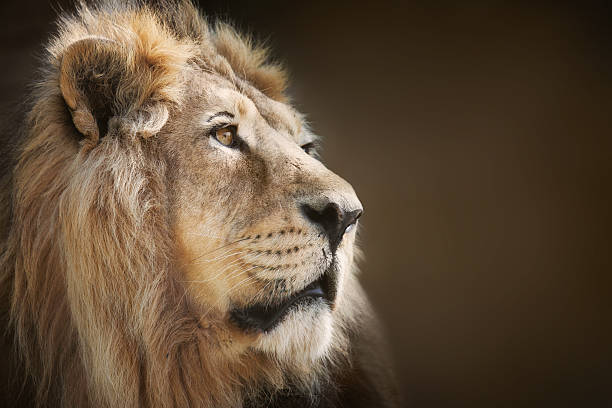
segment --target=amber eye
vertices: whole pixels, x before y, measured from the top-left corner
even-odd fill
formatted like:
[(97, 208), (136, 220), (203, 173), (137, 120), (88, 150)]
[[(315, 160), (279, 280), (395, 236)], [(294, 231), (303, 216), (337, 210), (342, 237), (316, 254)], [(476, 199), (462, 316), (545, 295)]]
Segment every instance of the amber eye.
[(223, 145), (229, 147), (233, 147), (236, 143), (237, 136), (236, 135), (236, 126), (231, 125), (220, 128), (213, 130), (213, 134), (216, 140)]

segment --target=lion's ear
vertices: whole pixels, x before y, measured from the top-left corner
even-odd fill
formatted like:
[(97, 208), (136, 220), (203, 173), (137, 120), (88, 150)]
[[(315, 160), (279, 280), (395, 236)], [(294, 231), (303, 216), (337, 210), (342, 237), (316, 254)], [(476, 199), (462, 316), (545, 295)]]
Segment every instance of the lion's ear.
[(64, 52), (61, 60), (60, 75), (60, 89), (63, 97), (72, 115), (74, 125), (81, 134), (95, 142), (102, 136), (106, 134), (109, 119), (118, 114), (123, 108), (117, 98), (119, 89), (125, 81), (128, 74), (127, 60), (125, 52), (118, 43), (111, 40), (100, 38), (86, 38), (71, 44)]
[(164, 101), (171, 100), (167, 77), (171, 77), (165, 60), (154, 54), (156, 50), (138, 53), (115, 41), (98, 37), (92, 37), (77, 41), (68, 46), (62, 55), (59, 82), (62, 95), (71, 113), (74, 125), (81, 134), (95, 143), (108, 132), (110, 120), (122, 130), (145, 138), (158, 132), (168, 119), (168, 111)]

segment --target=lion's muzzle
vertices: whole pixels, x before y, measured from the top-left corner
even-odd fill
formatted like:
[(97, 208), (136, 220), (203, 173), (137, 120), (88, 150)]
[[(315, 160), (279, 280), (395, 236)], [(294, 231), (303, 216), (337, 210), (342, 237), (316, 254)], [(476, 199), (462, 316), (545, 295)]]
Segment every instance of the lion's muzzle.
[(334, 253), (342, 240), (345, 233), (353, 227), (363, 212), (362, 208), (347, 211), (342, 208), (336, 203), (332, 202), (328, 202), (323, 209), (318, 210), (309, 204), (302, 204), (301, 208), (302, 212), (309, 221), (321, 228), (328, 238), (331, 252)]
[(319, 278), (309, 284), (303, 289), (280, 301), (270, 304), (259, 304), (246, 308), (232, 310), (230, 314), (232, 321), (244, 330), (251, 331), (267, 332), (275, 328), (291, 310), (300, 307), (319, 306), (333, 308), (337, 292), (337, 283), (338, 273), (335, 261)]

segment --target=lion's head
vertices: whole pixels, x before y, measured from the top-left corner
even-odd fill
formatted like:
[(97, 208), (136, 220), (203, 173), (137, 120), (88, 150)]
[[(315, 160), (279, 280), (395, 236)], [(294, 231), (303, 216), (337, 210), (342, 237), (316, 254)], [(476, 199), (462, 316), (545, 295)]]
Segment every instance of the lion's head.
[(26, 369), (36, 384), (37, 400), (72, 406), (242, 406), (293, 389), (316, 402), (336, 371), (351, 369), (351, 337), (361, 330), (368, 308), (354, 274), (355, 235), (362, 206), (350, 185), (323, 165), (316, 157), (316, 140), (302, 116), (286, 101), (284, 71), (268, 61), (265, 52), (224, 24), (209, 25), (188, 2), (153, 7), (112, 3), (85, 7), (61, 20), (57, 36), (51, 41), (11, 177), (10, 209), (4, 216), (10, 226), (1, 261), (4, 284), (9, 287), (11, 321)]

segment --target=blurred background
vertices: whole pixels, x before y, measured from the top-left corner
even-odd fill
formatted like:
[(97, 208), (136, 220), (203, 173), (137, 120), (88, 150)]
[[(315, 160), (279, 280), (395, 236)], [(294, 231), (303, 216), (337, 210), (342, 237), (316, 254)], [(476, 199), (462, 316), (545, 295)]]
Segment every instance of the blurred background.
[[(362, 281), (386, 329), (399, 383), (408, 407), (612, 407), (612, 221), (612, 57), (611, 8), (605, 3), (585, 3), (481, 1), (357, 2), (201, 1), (201, 7), (211, 15), (229, 18), (273, 47), (274, 55), (290, 68), (295, 105), (307, 114), (315, 131), (324, 137), (324, 159), (327, 165), (352, 183), (366, 208), (359, 233), (366, 258), (362, 265)], [(35, 55), (50, 31), (57, 10), (70, 7), (70, 1), (20, 1), (2, 2), (0, 33), (0, 101), (3, 114), (23, 95), (26, 84), (34, 77)]]

